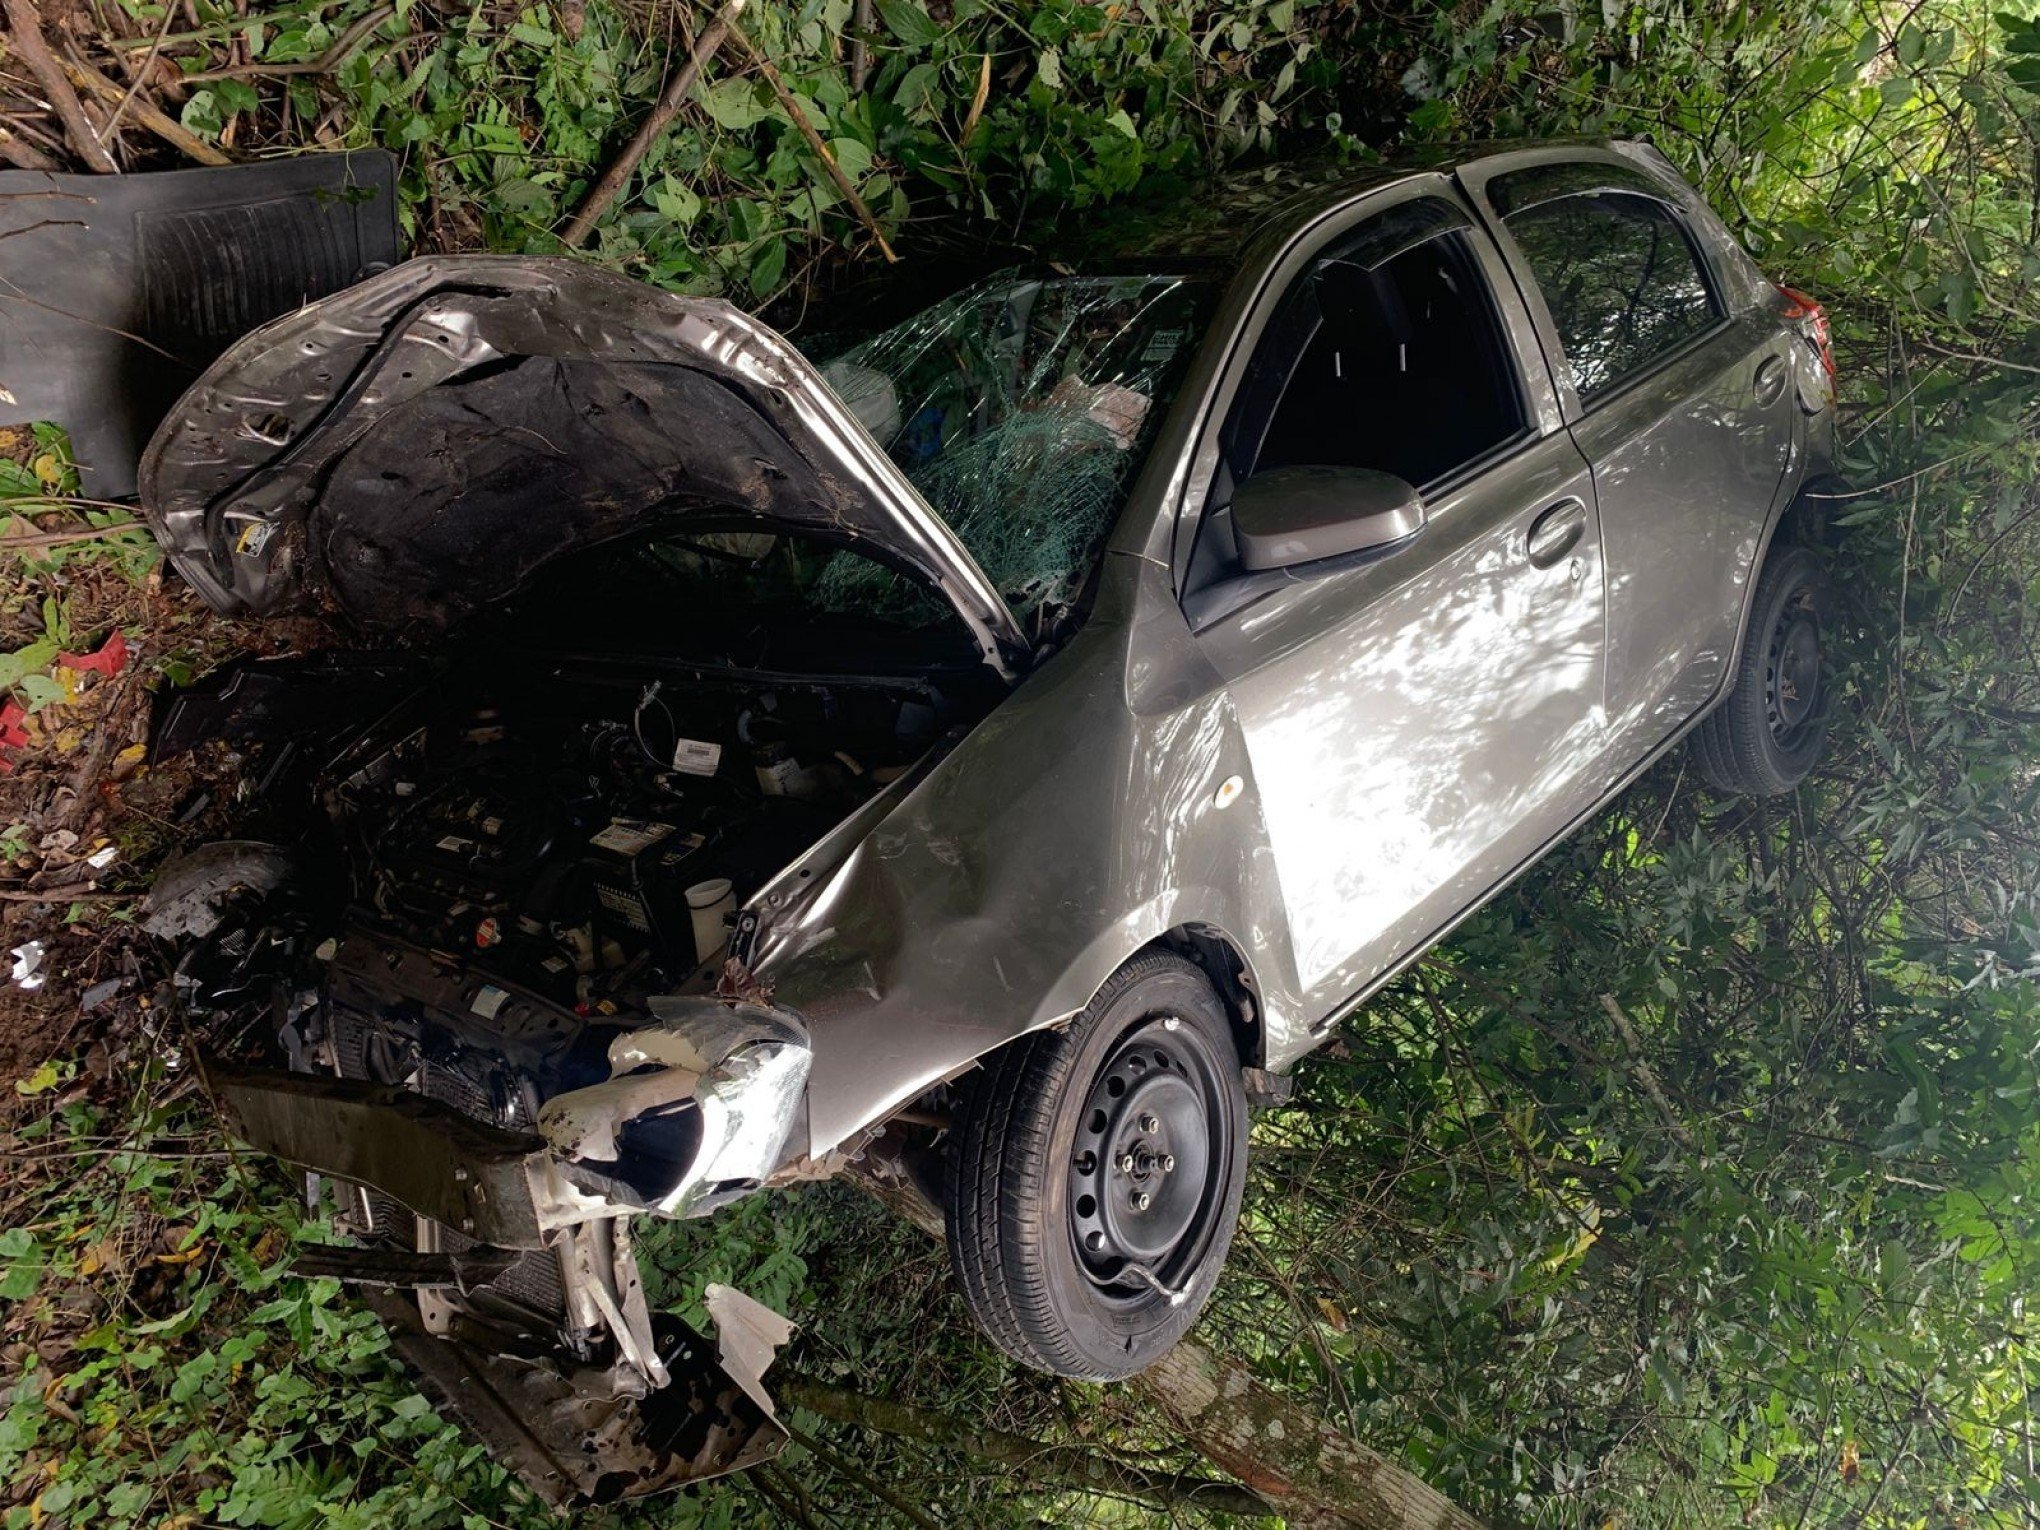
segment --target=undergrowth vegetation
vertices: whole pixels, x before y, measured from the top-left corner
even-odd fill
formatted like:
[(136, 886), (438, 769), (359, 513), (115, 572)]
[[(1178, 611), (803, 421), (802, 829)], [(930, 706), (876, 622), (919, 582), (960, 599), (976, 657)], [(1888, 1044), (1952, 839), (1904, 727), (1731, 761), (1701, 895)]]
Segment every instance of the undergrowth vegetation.
[[(2021, 1526), (2040, 1497), (2032, 1417), (2040, 1129), (2040, 658), (2039, 23), (1964, 2), (1404, 6), (878, 0), (862, 90), (847, 0), (761, 1), (745, 17), (920, 283), (938, 288), (947, 248), (1104, 222), (1236, 159), (1512, 135), (1647, 134), (1693, 178), (1774, 276), (1820, 295), (1838, 325), (1848, 493), (1826, 507), (1845, 615), (1843, 698), (1829, 762), (1794, 798), (1757, 808), (1712, 797), (1673, 757), (1305, 1065), (1294, 1105), (1262, 1118), (1241, 1240), (1203, 1335), (1498, 1524)], [(324, 1231), (277, 1172), (230, 1152), (177, 1061), (184, 1042), (144, 1016), (111, 1049), (67, 1051), (17, 1086), (0, 1241), (8, 1372), (0, 1454), (6, 1524), (490, 1525), (551, 1519), (432, 1411), (331, 1284), (290, 1275), (291, 1246)], [(184, 125), (240, 149), (384, 144), (403, 156), (404, 218), (420, 247), (558, 250), (557, 229), (657, 92), (668, 55), (708, 13), (608, 0), (554, 5), (394, 5), (331, 76), (219, 78), (187, 93)], [(795, 1365), (962, 1418), (1173, 1467), (1182, 1447), (1121, 1392), (1018, 1376), (972, 1335), (934, 1246), (835, 1187), (755, 1201), (652, 1247), (659, 1296), (686, 1312), (707, 1278), (733, 1279), (804, 1322)], [(590, 256), (652, 280), (798, 316), (880, 257), (757, 72), (725, 60), (598, 230)], [(580, 1523), (686, 1525), (900, 1521), (1148, 1523), (1142, 1510), (794, 1413), (799, 1442), (768, 1472)], [(371, 7), (195, 3), (162, 52), (191, 66), (320, 58)], [(177, 19), (127, 0), (138, 39)], [(70, 911), (109, 929), (118, 904)]]

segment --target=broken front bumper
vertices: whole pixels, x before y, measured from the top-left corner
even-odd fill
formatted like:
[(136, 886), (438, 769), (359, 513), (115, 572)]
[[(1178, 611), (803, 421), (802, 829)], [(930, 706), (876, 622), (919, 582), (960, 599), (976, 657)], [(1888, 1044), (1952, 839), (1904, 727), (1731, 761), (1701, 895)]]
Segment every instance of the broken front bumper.
[[(206, 1078), (233, 1132), (256, 1148), (311, 1172), (381, 1193), (420, 1218), (414, 1251), (406, 1220), (369, 1245), (306, 1251), (305, 1273), (333, 1275), (365, 1287), (398, 1348), (439, 1399), (548, 1501), (557, 1505), (648, 1493), (748, 1466), (775, 1454), (786, 1439), (760, 1378), (791, 1325), (738, 1292), (712, 1286), (707, 1304), (720, 1332), (720, 1355), (678, 1320), (646, 1309), (627, 1230), (634, 1213), (685, 1216), (752, 1190), (806, 1144), (800, 1126), (809, 1051), (799, 1023), (770, 1009), (707, 1000), (657, 1001), (651, 1026), (619, 1033), (610, 1048), (611, 1079), (548, 1100), (535, 1135), (491, 1125), (403, 1087), (331, 1075), (206, 1064)], [(565, 1261), (568, 1327), (614, 1338), (610, 1363), (596, 1365), (593, 1350), (563, 1347), (544, 1322), (506, 1320), (497, 1279), (522, 1251)], [(638, 1122), (692, 1115), (693, 1150), (657, 1175), (629, 1163), (629, 1133)]]

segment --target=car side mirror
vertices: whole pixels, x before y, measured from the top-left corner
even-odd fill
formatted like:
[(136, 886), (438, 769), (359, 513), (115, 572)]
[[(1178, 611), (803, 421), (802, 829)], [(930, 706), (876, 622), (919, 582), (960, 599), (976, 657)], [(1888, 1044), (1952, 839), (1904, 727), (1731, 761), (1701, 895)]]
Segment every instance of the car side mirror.
[(1241, 566), (1248, 571), (1270, 570), (1384, 547), (1417, 533), (1427, 521), (1418, 489), (1394, 475), (1366, 468), (1301, 465), (1277, 468), (1253, 475), (1235, 489), (1232, 502), (1232, 520)]

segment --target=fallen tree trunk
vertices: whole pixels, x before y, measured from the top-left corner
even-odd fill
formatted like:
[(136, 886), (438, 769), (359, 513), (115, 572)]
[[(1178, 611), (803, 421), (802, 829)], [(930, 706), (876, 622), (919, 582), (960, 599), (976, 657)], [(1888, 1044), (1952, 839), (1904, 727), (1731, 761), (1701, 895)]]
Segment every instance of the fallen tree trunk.
[(1479, 1522), (1415, 1476), (1259, 1382), (1244, 1364), (1186, 1339), (1126, 1385), (1161, 1409), (1201, 1454), (1268, 1500), (1291, 1526), (1351, 1527), (1355, 1530), (1482, 1530)]
[(972, 1425), (936, 1411), (881, 1398), (796, 1375), (775, 1376), (772, 1386), (780, 1398), (833, 1420), (956, 1451), (1015, 1469), (1023, 1476), (1041, 1485), (1129, 1498), (1163, 1511), (1197, 1510), (1265, 1518), (1277, 1512), (1266, 1499), (1234, 1483), (1179, 1475), (1131, 1466), (1084, 1447), (1052, 1443), (1009, 1432)]
[[(1483, 1530), (1481, 1523), (1423, 1481), (1259, 1381), (1245, 1365), (1186, 1339), (1125, 1386), (1159, 1408), (1203, 1457), (1244, 1484), (1290, 1525), (1312, 1530)], [(910, 1176), (869, 1160), (852, 1168), (852, 1178), (896, 1215), (938, 1239), (944, 1235), (941, 1210)]]

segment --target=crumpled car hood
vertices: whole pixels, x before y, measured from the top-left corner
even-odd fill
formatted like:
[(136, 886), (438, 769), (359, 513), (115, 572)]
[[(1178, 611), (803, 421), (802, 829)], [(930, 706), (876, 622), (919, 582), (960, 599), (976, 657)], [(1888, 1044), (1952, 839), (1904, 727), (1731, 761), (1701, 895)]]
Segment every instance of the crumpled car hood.
[(442, 627), (507, 594), (558, 553), (675, 516), (734, 517), (831, 536), (905, 568), (940, 592), (972, 630), (988, 662), (1008, 676), (1024, 664), (1028, 644), (1011, 612), (948, 525), (932, 510), (810, 363), (789, 342), (725, 302), (677, 295), (567, 259), (472, 256), (416, 259), (255, 331), (224, 353), (157, 429), (139, 469), (142, 512), (180, 571), (216, 609), (262, 612), (321, 602), (376, 631)]

